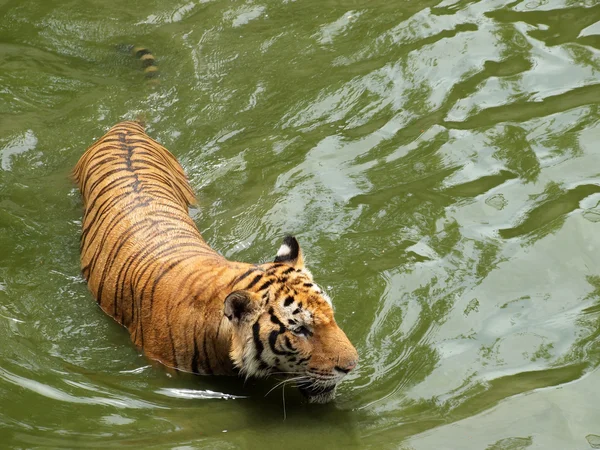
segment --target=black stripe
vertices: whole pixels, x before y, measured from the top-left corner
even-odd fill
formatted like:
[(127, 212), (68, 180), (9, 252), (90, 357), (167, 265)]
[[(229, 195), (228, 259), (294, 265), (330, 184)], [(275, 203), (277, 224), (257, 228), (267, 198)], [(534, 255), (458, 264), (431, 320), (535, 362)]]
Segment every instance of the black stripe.
[[(169, 339), (171, 344), (171, 348), (173, 356), (173, 362), (174, 368), (178, 366), (177, 358), (177, 354), (173, 337), (172, 332), (172, 327), (169, 318), (169, 316), (167, 316), (167, 324), (169, 331)], [(143, 339), (143, 333), (142, 335), (142, 341)]]
[(272, 321), (275, 325), (279, 325), (279, 333), (284, 333), (286, 329), (285, 326), (277, 317), (276, 315), (271, 313), (271, 323)]
[(284, 302), (284, 306), (286, 307), (289, 306), (294, 302), (294, 298), (292, 296), (287, 296)]
[(295, 353), (285, 351), (281, 351), (276, 348), (275, 346), (277, 339), (277, 338), (280, 334), (281, 333), (276, 330), (274, 330), (270, 332), (268, 341), (271, 349), (274, 354), (278, 355), (282, 355), (287, 356), (292, 355)]
[(206, 374), (210, 375), (214, 374), (210, 364), (210, 361), (207, 350), (207, 329), (205, 329), (203, 340), (203, 346), (204, 362), (205, 370)]
[[(104, 211), (99, 211), (97, 215), (102, 215), (98, 218), (93, 216), (90, 220), (87, 211), (83, 220), (84, 228), (82, 232), (81, 245), (82, 251), (87, 245), (88, 237), (90, 242), (94, 242), (100, 232), (105, 233), (100, 237), (101, 241), (98, 250), (103, 249), (106, 241), (106, 235), (113, 227), (117, 223), (137, 208), (145, 207), (149, 203), (138, 203), (132, 207), (130, 202), (126, 208), (121, 208), (121, 211), (116, 214), (105, 214)], [(110, 209), (124, 206), (119, 203), (128, 193), (124, 193), (110, 199), (107, 202), (105, 209)], [(103, 225), (108, 222), (106, 226)], [(89, 233), (93, 231), (91, 235)]]
[(292, 344), (287, 335), (286, 335), (284, 339), (284, 342), (285, 346), (291, 353), (296, 354), (298, 353), (295, 348)]
[(251, 284), (247, 285), (245, 289), (248, 290), (255, 286), (260, 280), (263, 276), (263, 274), (259, 274), (249, 283)]
[[(136, 279), (133, 275), (129, 277), (129, 271), (133, 268), (134, 273), (138, 267), (137, 263), (141, 262), (137, 258), (140, 253), (133, 253), (135, 254), (130, 254), (122, 265), (120, 269), (115, 283), (114, 292), (114, 299), (115, 305), (120, 298), (119, 304), (122, 306), (125, 289), (127, 284), (131, 285)], [(126, 322), (123, 315), (123, 319), (122, 323), (126, 326), (133, 322), (133, 320)], [(153, 251), (159, 248), (160, 244), (152, 247)], [(134, 295), (132, 293), (129, 300), (133, 302)], [(186, 282), (192, 274), (185, 278), (182, 283)], [(145, 250), (150, 250), (147, 246)]]
[(192, 372), (197, 374), (199, 373), (198, 368), (199, 354), (197, 342), (196, 337), (196, 330), (197, 322), (194, 323), (193, 336), (194, 344), (193, 351), (193, 355), (192, 359), (191, 370)]
[(151, 54), (151, 50), (150, 52), (149, 50), (144, 48), (145, 49), (141, 49), (136, 52), (136, 57), (139, 58), (140, 58), (145, 55), (150, 54)]
[[(135, 322), (135, 310), (136, 312), (135, 305), (135, 300), (133, 286), (130, 285), (131, 303), (131, 308), (130, 312), (131, 318), (130, 324), (134, 324)], [(134, 326), (134, 330), (137, 338), (137, 332), (138, 328)], [(137, 340), (133, 339), (134, 343), (135, 342)]]
[[(107, 263), (104, 267), (100, 280), (98, 295), (101, 293), (106, 276), (116, 261), (118, 255), (123, 248), (129, 241), (129, 237), (133, 235), (139, 231), (143, 231), (154, 224), (153, 219), (145, 218), (128, 229), (127, 233), (120, 235), (116, 241), (108, 252)], [(110, 230), (106, 231), (105, 232), (98, 246), (97, 251), (94, 255), (94, 259), (98, 257), (98, 252), (105, 250), (105, 241)], [(134, 257), (140, 256), (144, 257), (147, 251), (147, 247), (132, 255)], [(92, 267), (92, 270), (95, 266), (95, 262)]]
[(257, 358), (260, 359), (260, 357), (264, 349), (263, 343), (260, 339), (260, 326), (258, 320), (253, 326), (253, 337), (255, 346), (257, 353)]
[[(95, 224), (97, 217), (103, 215), (105, 211), (109, 209), (125, 198), (130, 193), (124, 189), (128, 183), (135, 180), (135, 178), (128, 174), (122, 177), (115, 178), (97, 193), (88, 195), (88, 204), (86, 207), (86, 221), (89, 213), (94, 212), (94, 221), (87, 226), (92, 226)], [(106, 199), (104, 199), (103, 203), (96, 207), (96, 202), (102, 201), (101, 199), (112, 190), (116, 190), (122, 188), (124, 192), (117, 195), (112, 194)], [(129, 213), (129, 211), (123, 211), (122, 215)], [(102, 220), (106, 220), (105, 216)], [(87, 232), (85, 228), (83, 232)]]
[(97, 179), (87, 190), (88, 194), (88, 196), (91, 195), (95, 188), (101, 183), (105, 181), (108, 176), (109, 178), (109, 176), (125, 170), (124, 168), (119, 168), (108, 171), (102, 174), (102, 176)]
[(285, 332), (286, 329), (284, 325), (277, 317), (274, 313), (273, 309), (272, 307), (269, 311), (271, 322), (277, 325), (279, 325), (280, 328), (279, 333), (281, 333)]
[[(151, 291), (149, 309), (148, 313), (151, 318), (152, 315), (153, 301), (154, 295), (159, 283), (163, 277), (167, 275), (170, 271), (178, 265), (181, 264), (191, 257), (195, 256), (195, 252), (185, 252), (177, 251), (177, 248), (170, 248), (164, 251), (174, 252), (177, 253), (173, 256), (181, 258), (169, 264), (167, 267), (162, 267), (161, 273), (154, 280)], [(148, 284), (148, 282), (142, 287), (142, 292), (144, 292)], [(149, 266), (153, 266), (152, 259), (148, 265)], [(181, 245), (176, 247), (185, 247), (185, 245)], [(142, 273), (137, 275), (141, 277)], [(145, 273), (146, 269), (142, 272)]]
[[(108, 253), (107, 262), (103, 269), (99, 282), (97, 292), (97, 300), (100, 304), (105, 280), (111, 268), (123, 246), (128, 242), (128, 237), (134, 234), (140, 228), (144, 228), (151, 219), (146, 219), (139, 222), (128, 230), (127, 234), (119, 236), (119, 238), (113, 245)], [(97, 251), (93, 256), (92, 270), (94, 270), (98, 255), (97, 253), (105, 249), (105, 241), (109, 233), (106, 231), (98, 246)]]
[(267, 288), (273, 284), (274, 280), (270, 279), (264, 283), (264, 284), (260, 286), (259, 291), (261, 291)]
[(251, 274), (260, 269), (255, 268), (251, 268), (248, 270), (233, 281), (232, 284), (233, 285), (238, 283), (247, 277)]
[(277, 280), (281, 283), (278, 287), (278, 288), (274, 294), (274, 298), (278, 298), (279, 296), (287, 287), (281, 280)]
[[(95, 207), (95, 203), (106, 193), (113, 188), (121, 187), (121, 185), (117, 186), (114, 186), (115, 183), (122, 181), (126, 183), (135, 178), (131, 174), (127, 174), (124, 176), (113, 180), (107, 185), (99, 192), (95, 194), (92, 203), (86, 206), (86, 213), (88, 213), (95, 210), (97, 215), (100, 208), (102, 208), (106, 201), (112, 201), (115, 197), (115, 196), (111, 196), (101, 205), (96, 210)], [(117, 199), (118, 199), (123, 197), (126, 193), (116, 196)], [(91, 193), (88, 197), (88, 201), (91, 195)]]
[(143, 59), (142, 62), (142, 67), (145, 68), (152, 66), (156, 66), (156, 60), (153, 58), (149, 58), (147, 59)]
[(267, 271), (268, 274), (272, 274), (276, 272), (278, 269), (287, 265), (283, 263), (273, 263), (269, 269)]

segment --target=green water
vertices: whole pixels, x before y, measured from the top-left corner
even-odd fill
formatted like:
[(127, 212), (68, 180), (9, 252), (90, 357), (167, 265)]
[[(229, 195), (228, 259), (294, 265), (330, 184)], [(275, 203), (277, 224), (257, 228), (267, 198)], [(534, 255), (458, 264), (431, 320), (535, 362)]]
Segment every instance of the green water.
[[(560, 449), (600, 448), (600, 5), (594, 0), (327, 1), (323, 0), (235, 1), (0, 0), (0, 448), (187, 448)], [(275, 382), (204, 378), (170, 373), (137, 353), (126, 332), (98, 309), (79, 274), (80, 199), (67, 174), (85, 148), (117, 121), (145, 114), (149, 132), (180, 158), (200, 199), (193, 217), (209, 243), (229, 258), (255, 262), (273, 259), (282, 235), (294, 232), (303, 246), (309, 268), (334, 299), (337, 319), (361, 354), (360, 366), (341, 385), (334, 405), (308, 406), (293, 388), (269, 390)], [(156, 90), (146, 85), (137, 62), (114, 50), (119, 43), (150, 46), (159, 61), (162, 81)]]

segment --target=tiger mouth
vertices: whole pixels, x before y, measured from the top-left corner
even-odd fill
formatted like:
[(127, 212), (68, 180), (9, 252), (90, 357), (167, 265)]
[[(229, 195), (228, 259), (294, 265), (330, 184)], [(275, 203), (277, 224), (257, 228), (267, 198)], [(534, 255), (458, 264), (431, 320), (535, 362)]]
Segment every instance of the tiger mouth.
[(313, 383), (300, 383), (297, 385), (300, 392), (308, 399), (310, 403), (326, 403), (332, 400), (335, 395), (336, 384), (333, 384), (325, 386), (316, 385)]

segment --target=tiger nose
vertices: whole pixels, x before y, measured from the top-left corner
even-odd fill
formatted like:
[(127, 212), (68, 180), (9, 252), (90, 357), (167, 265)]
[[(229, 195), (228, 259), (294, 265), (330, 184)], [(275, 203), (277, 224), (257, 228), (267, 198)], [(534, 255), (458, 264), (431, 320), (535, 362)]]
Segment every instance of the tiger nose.
[(355, 368), (357, 364), (357, 360), (353, 360), (348, 362), (344, 365), (342, 366), (339, 365), (335, 366), (335, 369), (340, 372), (347, 374), (348, 373)]

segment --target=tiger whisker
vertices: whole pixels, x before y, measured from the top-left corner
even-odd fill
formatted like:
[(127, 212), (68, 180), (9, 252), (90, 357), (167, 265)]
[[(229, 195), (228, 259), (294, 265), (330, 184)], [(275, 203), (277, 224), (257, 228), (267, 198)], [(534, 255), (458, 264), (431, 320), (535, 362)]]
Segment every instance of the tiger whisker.
[(286, 411), (285, 398), (285, 382), (283, 385), (282, 392), (283, 410), (284, 418), (283, 420), (285, 421), (287, 417)]
[(271, 375), (298, 375), (303, 374), (305, 373), (300, 371), (290, 372), (285, 372), (281, 371), (283, 372), (271, 372)]
[(286, 379), (278, 383), (269, 390), (265, 395), (265, 397), (271, 393), (272, 391), (281, 386), (285, 386), (285, 384), (300, 380), (301, 380), (306, 377), (298, 377), (287, 379)]

